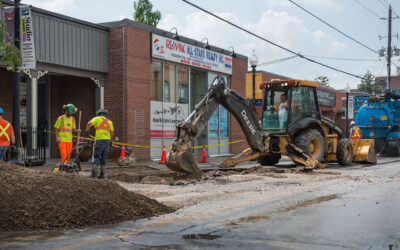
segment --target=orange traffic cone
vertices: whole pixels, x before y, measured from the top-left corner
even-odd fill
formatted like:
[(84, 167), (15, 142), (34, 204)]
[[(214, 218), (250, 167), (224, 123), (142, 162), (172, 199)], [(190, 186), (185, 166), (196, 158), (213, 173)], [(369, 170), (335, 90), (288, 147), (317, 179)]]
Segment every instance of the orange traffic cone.
[(203, 146), (203, 148), (201, 160), (200, 162), (203, 163), (207, 163), (207, 156), (205, 148), (205, 146)]
[(123, 144), (121, 148), (120, 158), (126, 158), (125, 147)]
[(158, 163), (163, 164), (165, 163), (166, 155), (166, 151), (165, 150), (166, 146), (164, 144), (163, 149), (160, 162)]

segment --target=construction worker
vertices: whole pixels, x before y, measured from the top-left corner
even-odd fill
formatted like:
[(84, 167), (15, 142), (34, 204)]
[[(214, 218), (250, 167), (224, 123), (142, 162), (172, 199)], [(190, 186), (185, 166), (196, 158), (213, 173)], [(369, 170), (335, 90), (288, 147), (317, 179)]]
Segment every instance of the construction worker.
[(350, 139), (361, 139), (361, 131), (359, 127), (357, 126), (356, 125), (354, 121), (351, 121), (350, 125), (351, 125), (350, 134), (350, 136), (351, 134)]
[[(7, 121), (3, 118), (3, 116), (4, 112), (2, 108), (0, 108), (0, 161), (2, 161), (9, 147), (14, 150), (15, 150), (15, 137), (12, 125)], [(11, 143), (11, 147), (10, 147), (10, 143)]]
[(72, 133), (79, 133), (82, 131), (76, 128), (75, 120), (73, 116), (77, 111), (77, 108), (72, 104), (63, 105), (63, 109), (65, 109), (65, 114), (58, 117), (54, 127), (56, 131), (56, 142), (58, 143), (61, 157), (61, 163), (70, 163), (70, 155), (73, 145), (72, 140), (73, 138)]
[(86, 128), (86, 132), (88, 132), (92, 126), (95, 128), (95, 141), (93, 149), (92, 164), (92, 168), (91, 177), (95, 178), (97, 175), (98, 166), (100, 165), (101, 167), (99, 179), (104, 178), (105, 174), (105, 166), (110, 145), (114, 136), (114, 129), (113, 124), (111, 120), (107, 119), (108, 111), (101, 109), (96, 112), (96, 116), (92, 120), (88, 122)]

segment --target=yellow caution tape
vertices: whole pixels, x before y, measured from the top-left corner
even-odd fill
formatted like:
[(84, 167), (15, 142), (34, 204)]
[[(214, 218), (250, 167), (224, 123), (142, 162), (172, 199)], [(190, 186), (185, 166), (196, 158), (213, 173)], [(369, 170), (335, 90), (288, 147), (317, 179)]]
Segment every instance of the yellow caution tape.
[[(160, 146), (155, 146), (141, 145), (131, 144), (114, 141), (112, 141), (112, 144), (117, 145), (121, 145), (133, 147), (149, 148), (153, 148), (162, 149), (165, 148)], [(194, 149), (206, 147), (205, 148), (232, 144), (237, 143), (244, 141), (245, 140), (237, 140), (235, 141), (217, 144), (209, 145), (196, 146), (192, 147), (190, 147)], [(92, 138), (84, 137), (80, 136), (79, 138), (85, 140), (95, 141), (94, 137), (93, 136), (89, 136)], [(51, 133), (55, 133), (54, 134), (57, 132), (45, 130), (45, 132)], [(167, 149), (171, 149), (171, 147), (164, 147)], [(73, 138), (77, 138), (79, 136), (73, 136)]]

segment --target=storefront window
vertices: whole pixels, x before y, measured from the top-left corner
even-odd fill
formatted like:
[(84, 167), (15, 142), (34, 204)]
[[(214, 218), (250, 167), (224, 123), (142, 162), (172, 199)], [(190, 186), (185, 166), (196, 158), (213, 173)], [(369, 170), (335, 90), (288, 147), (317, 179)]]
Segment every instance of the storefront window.
[[(209, 122), (209, 137), (228, 137), (228, 111), (221, 105), (219, 105), (219, 107), (214, 113), (210, 119)], [(218, 74), (212, 73), (208, 73), (208, 86), (210, 86), (215, 78), (219, 75)], [(222, 76), (227, 84), (228, 87), (229, 85), (229, 78), (225, 76)]]
[(176, 84), (175, 77), (175, 65), (166, 63), (164, 65), (164, 102), (168, 102), (175, 103), (175, 88)]
[(189, 72), (188, 68), (184, 68), (178, 67), (178, 98), (177, 102), (180, 103), (188, 104), (189, 102)]
[(153, 62), (152, 64), (151, 83), (151, 100), (156, 101), (162, 101), (162, 63), (158, 62)]

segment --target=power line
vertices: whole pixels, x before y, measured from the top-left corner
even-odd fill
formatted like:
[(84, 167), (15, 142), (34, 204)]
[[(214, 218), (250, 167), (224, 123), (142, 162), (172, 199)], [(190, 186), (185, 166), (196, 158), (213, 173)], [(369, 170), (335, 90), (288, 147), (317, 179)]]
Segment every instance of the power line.
[(338, 32), (362, 46), (375, 53), (376, 54), (378, 54), (379, 53), (375, 50), (360, 42), (346, 34), (340, 30), (336, 28), (330, 24), (323, 20), (317, 16), (291, 0), (287, 0), (290, 2), (307, 13), (314, 17), (320, 21)]
[[(374, 15), (378, 18), (378, 19), (383, 21), (379, 15), (370, 9), (365, 5), (360, 2), (359, 0), (355, 0), (358, 4)], [(385, 21), (384, 23), (387, 25)]]
[(319, 56), (307, 55), (305, 56), (316, 58), (325, 59), (336, 60), (353, 61), (382, 61), (378, 59), (370, 59), (354, 58), (349, 58), (333, 57), (327, 57)]
[[(310, 55), (306, 55), (304, 56), (315, 58), (331, 60), (348, 61), (372, 61), (370, 62), (383, 61), (379, 59), (373, 59), (355, 58), (351, 58), (333, 57), (329, 57)], [(297, 57), (299, 56), (296, 55), (292, 56), (279, 59), (269, 61), (258, 64), (257, 66), (263, 66), (272, 64), (279, 63), (292, 59)]]
[(281, 72), (282, 70), (286, 70), (289, 69), (294, 68), (305, 63), (307, 63), (307, 61), (303, 61), (299, 62), (295, 64), (284, 67), (286, 68), (281, 68), (273, 71), (278, 73)]
[(258, 35), (227, 20), (219, 16), (204, 9), (199, 6), (192, 3), (186, 0), (181, 0), (184, 2), (216, 18), (247, 33), (260, 39), (268, 43), (288, 52), (295, 55), (299, 56), (299, 57), (322, 66), (354, 77), (363, 79), (363, 77), (344, 71), (325, 64), (314, 60), (303, 55), (299, 53), (293, 51), (289, 49), (271, 41)]
[[(379, 1), (384, 7), (389, 8), (390, 4), (385, 0), (379, 0)], [(399, 16), (393, 8), (392, 9), (393, 13), (397, 16)]]
[(263, 66), (272, 64), (277, 63), (283, 62), (297, 57), (299, 56), (295, 55), (293, 56), (292, 56), (284, 58), (274, 60), (261, 63), (256, 66)]

